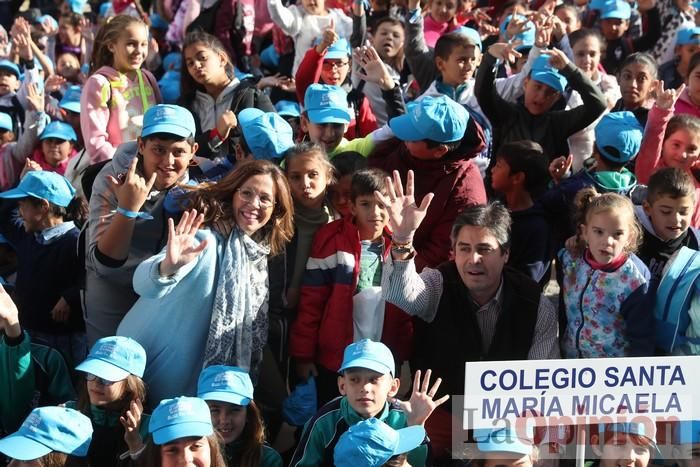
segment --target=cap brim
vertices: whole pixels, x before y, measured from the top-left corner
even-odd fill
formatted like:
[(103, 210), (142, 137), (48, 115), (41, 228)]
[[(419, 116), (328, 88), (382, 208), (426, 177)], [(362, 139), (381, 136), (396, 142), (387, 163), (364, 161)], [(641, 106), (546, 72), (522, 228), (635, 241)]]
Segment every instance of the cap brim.
[(131, 373), (110, 363), (100, 359), (88, 358), (76, 367), (76, 370), (79, 371), (92, 374), (98, 377), (106, 380), (115, 382), (123, 380), (129, 376)]
[(0, 198), (9, 199), (14, 199), (25, 198), (31, 196), (30, 194), (16, 187), (16, 188), (8, 190), (8, 191), (0, 193)]
[(165, 123), (160, 123), (143, 129), (141, 135), (142, 137), (146, 137), (155, 134), (162, 133), (174, 135), (183, 138), (187, 138), (194, 135), (192, 133), (182, 126), (173, 124)]
[(241, 406), (246, 406), (250, 404), (251, 399), (240, 395), (227, 392), (212, 391), (198, 394), (197, 397), (204, 400), (216, 401), (225, 402)]
[(385, 374), (389, 373), (393, 374), (393, 370), (386, 365), (382, 363), (377, 361), (364, 358), (360, 358), (353, 360), (349, 361), (338, 370), (339, 373), (347, 370), (353, 368), (359, 368), (372, 370), (377, 372), (381, 374)]
[(80, 102), (78, 101), (73, 101), (75, 102), (59, 103), (59, 107), (66, 110), (76, 113), (80, 113)]
[(39, 138), (41, 142), (46, 139), (51, 138), (59, 139), (65, 141), (75, 141), (77, 137), (75, 138), (60, 131), (44, 131)]
[(422, 444), (426, 434), (425, 429), (420, 425), (403, 428), (397, 431), (399, 434), (399, 442), (395, 448), (393, 455), (403, 454), (411, 451)]
[(213, 433), (213, 429), (211, 423), (197, 422), (188, 422), (184, 423), (180, 423), (164, 427), (157, 430), (152, 433), (153, 440), (155, 444), (162, 445), (178, 439), (190, 437), (199, 437), (211, 435)]
[(477, 442), (478, 448), (481, 452), (501, 452), (506, 453), (528, 455), (533, 452), (533, 445), (530, 440), (525, 440), (518, 438), (499, 438), (495, 440), (491, 438), (487, 441)]
[(413, 123), (410, 115), (406, 114), (393, 118), (389, 122), (389, 126), (395, 136), (402, 141), (418, 141), (423, 140), (422, 133)]
[(312, 110), (308, 110), (307, 114), (310, 121), (315, 124), (334, 123), (349, 124), (352, 119), (350, 113), (338, 108), (327, 108), (329, 109)]
[(29, 461), (37, 459), (46, 455), (53, 451), (52, 449), (38, 442), (15, 433), (0, 440), (0, 452), (9, 458), (21, 461)]
[(337, 60), (350, 57), (350, 53), (338, 50), (339, 51), (329, 51), (323, 56), (324, 60), (328, 59)]
[(600, 18), (601, 19), (614, 19), (629, 20), (631, 15), (627, 14), (623, 13), (625, 12), (611, 11), (613, 12), (603, 13)]
[(21, 75), (21, 73), (17, 70), (9, 66), (5, 65), (0, 65), (0, 70), (4, 70), (9, 71), (13, 74), (19, 79), (20, 79)]
[(247, 108), (240, 111), (237, 118), (240, 126), (246, 125), (255, 120), (266, 113), (261, 110), (253, 107), (251, 108)]
[(532, 79), (548, 86), (561, 94), (564, 90), (562, 84), (554, 73), (550, 71), (535, 70), (531, 72), (531, 77)]

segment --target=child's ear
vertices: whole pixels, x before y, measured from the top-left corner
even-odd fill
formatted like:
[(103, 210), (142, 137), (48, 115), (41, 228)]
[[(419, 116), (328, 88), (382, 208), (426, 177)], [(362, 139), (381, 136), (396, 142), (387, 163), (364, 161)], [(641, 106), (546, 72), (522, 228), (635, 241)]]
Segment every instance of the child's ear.
[(435, 57), (435, 65), (439, 72), (442, 73), (444, 72), (445, 66), (445, 61), (440, 57)]
[(642, 205), (643, 209), (647, 216), (651, 217), (651, 209), (652, 207), (648, 201), (649, 200), (644, 200)]
[[(141, 154), (143, 154), (145, 148), (145, 144), (144, 140), (140, 137), (138, 137), (137, 140), (137, 144), (138, 152)], [(197, 151), (193, 151), (193, 153), (195, 152)]]
[(338, 388), (339, 392), (342, 396), (346, 396), (345, 385), (344, 377), (341, 375), (339, 375), (337, 379)]
[(393, 378), (390, 390), (388, 394), (389, 397), (394, 397), (398, 393), (400, 386), (400, 379), (398, 378)]
[(523, 172), (516, 172), (518, 173), (513, 173), (510, 175), (513, 179), (513, 180), (516, 184), (523, 185), (525, 182), (525, 173)]
[(300, 118), (300, 126), (301, 130), (305, 133), (308, 133), (308, 128), (309, 122), (307, 117), (305, 113), (303, 113)]

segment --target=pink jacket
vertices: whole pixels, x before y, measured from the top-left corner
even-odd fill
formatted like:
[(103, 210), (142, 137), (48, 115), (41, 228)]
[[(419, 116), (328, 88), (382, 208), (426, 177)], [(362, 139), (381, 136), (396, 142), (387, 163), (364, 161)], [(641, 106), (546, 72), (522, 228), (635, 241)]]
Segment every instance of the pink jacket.
[(163, 101), (155, 79), (149, 71), (141, 70), (128, 76), (119, 72), (111, 67), (103, 67), (89, 77), (82, 91), (80, 119), (85, 147), (92, 164), (112, 158), (117, 146), (121, 143), (134, 140), (140, 136), (143, 123), (143, 116), (148, 108)]
[[(653, 173), (662, 168), (668, 167), (664, 162), (662, 158), (662, 152), (664, 137), (668, 123), (674, 114), (673, 110), (662, 109), (654, 105), (649, 112), (640, 150), (636, 159), (635, 168), (635, 173), (639, 183), (648, 184), (650, 178)], [(695, 176), (691, 175), (695, 184), (695, 193), (696, 202), (694, 211), (691, 222), (693, 227), (700, 227), (700, 183)], [(679, 100), (676, 105), (678, 107)]]
[(678, 99), (675, 106), (675, 114), (688, 114), (700, 118), (700, 107), (694, 104), (691, 100), (689, 94), (689, 90), (686, 88)]
[(441, 35), (451, 32), (459, 27), (453, 20), (445, 23), (439, 23), (428, 13), (424, 18), (424, 36), (426, 44), (431, 48), (434, 48), (437, 41)]

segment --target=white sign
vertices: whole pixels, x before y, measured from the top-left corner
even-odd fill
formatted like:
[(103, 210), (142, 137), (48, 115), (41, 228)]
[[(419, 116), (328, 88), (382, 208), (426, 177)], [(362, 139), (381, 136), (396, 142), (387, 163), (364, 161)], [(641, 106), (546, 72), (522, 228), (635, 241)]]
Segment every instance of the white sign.
[(632, 421), (636, 418), (655, 421), (670, 420), (700, 420), (700, 403), (693, 405), (693, 398), (700, 400), (700, 356), (682, 356), (678, 357), (655, 357), (555, 360), (500, 361), (466, 363), (464, 410), (464, 429), (491, 428), (507, 423), (515, 423), (518, 418), (531, 417), (537, 425), (573, 425)]

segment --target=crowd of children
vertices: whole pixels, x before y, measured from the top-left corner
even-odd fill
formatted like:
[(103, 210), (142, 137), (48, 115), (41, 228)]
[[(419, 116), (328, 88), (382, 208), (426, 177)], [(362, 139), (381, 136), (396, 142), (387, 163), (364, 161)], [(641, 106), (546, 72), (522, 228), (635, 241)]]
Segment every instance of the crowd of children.
[[(449, 450), (450, 397), (459, 396), (462, 358), (596, 358), (700, 355), (700, 51), (700, 3), (683, 0), (393, 0), (114, 0), (0, 1), (0, 466), (383, 466), (423, 465), (528, 466), (553, 462), (539, 454), (554, 436), (506, 429), (472, 430), (467, 450)], [(673, 455), (663, 459), (650, 426), (632, 422), (588, 426), (591, 462), (602, 466), (692, 465), (700, 456), (700, 420), (673, 425)], [(473, 245), (461, 235), (464, 225), (480, 226), (488, 241)], [(506, 323), (530, 323), (519, 338), (505, 332)]]

